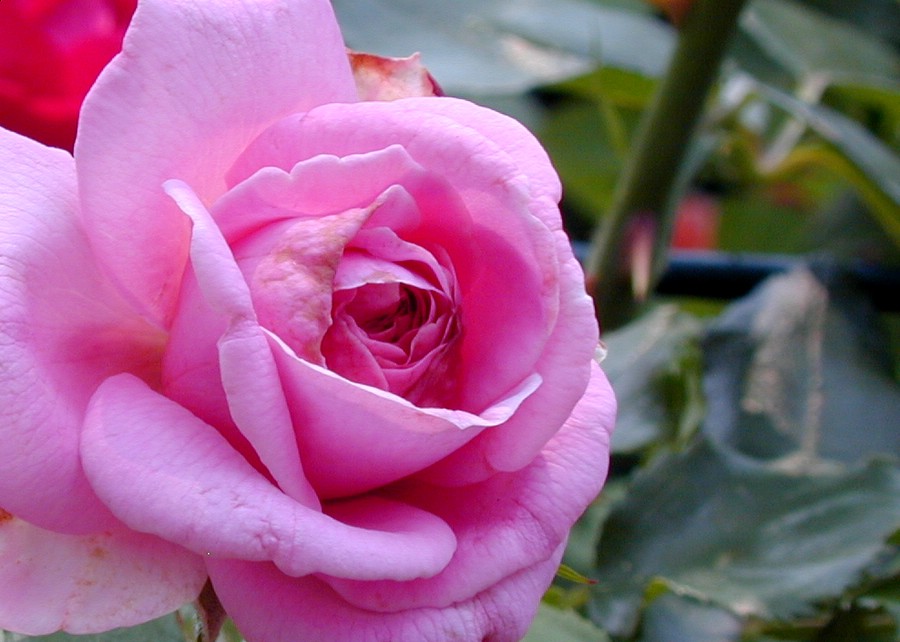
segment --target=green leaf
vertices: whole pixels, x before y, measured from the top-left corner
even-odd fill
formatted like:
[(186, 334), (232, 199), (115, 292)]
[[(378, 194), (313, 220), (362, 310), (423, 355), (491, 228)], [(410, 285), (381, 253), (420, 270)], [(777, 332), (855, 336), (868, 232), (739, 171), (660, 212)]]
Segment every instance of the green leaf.
[(865, 604), (869, 604), (876, 605), (886, 611), (893, 618), (894, 629), (896, 633), (900, 633), (900, 574), (871, 588), (860, 596), (859, 601)]
[(674, 37), (672, 30), (643, 14), (610, 8), (585, 0), (456, 0), (450, 3), (439, 0), (335, 0), (334, 5), (347, 43), (352, 48), (383, 55), (404, 56), (420, 50), (425, 64), (445, 90), (452, 94), (481, 94), (514, 93), (587, 72), (601, 63), (656, 75), (662, 74), (670, 54)]
[(826, 642), (841, 642), (845, 640), (852, 640), (856, 642), (896, 642), (898, 630), (892, 618), (881, 608), (871, 606), (858, 603), (854, 603), (847, 608), (840, 609), (823, 629), (818, 638)]
[(879, 39), (842, 21), (837, 20), (798, 4), (781, 0), (755, 0), (742, 15), (741, 28), (745, 34), (749, 34), (766, 54), (791, 72), (797, 80), (803, 80), (813, 75), (825, 78), (827, 84), (848, 80), (857, 83), (882, 83), (895, 80), (900, 74), (900, 58), (891, 47)]
[(879, 332), (874, 313), (860, 295), (836, 286), (831, 293), (811, 272), (801, 269), (770, 279), (749, 296), (731, 305), (709, 328), (703, 347), (706, 366), (704, 386), (709, 408), (702, 429), (717, 442), (756, 458), (780, 459), (782, 465), (806, 465), (823, 458), (852, 463), (874, 453), (900, 453), (900, 387), (893, 381), (886, 340)]
[(900, 82), (879, 85), (848, 82), (830, 87), (824, 97), (824, 104), (870, 126), (879, 139), (890, 145), (900, 139)]
[(661, 441), (671, 441), (690, 434), (700, 421), (704, 405), (699, 395), (700, 365), (697, 344), (702, 326), (696, 318), (681, 312), (673, 304), (656, 308), (630, 324), (604, 336), (609, 355), (603, 365), (617, 395), (619, 412), (611, 446), (614, 453), (632, 453)]
[(835, 18), (848, 22), (865, 31), (870, 32), (895, 45), (900, 44), (900, 4), (895, 0), (854, 0), (850, 3), (846, 0), (802, 0), (804, 4)]
[(595, 103), (587, 101), (572, 101), (558, 106), (550, 112), (539, 135), (563, 181), (564, 189), (564, 207), (570, 212), (577, 214), (587, 229), (591, 228), (611, 203), (616, 181), (622, 167), (622, 159), (617, 150), (617, 145), (610, 128), (604, 126), (601, 108)]
[(744, 253), (795, 254), (809, 250), (810, 220), (804, 213), (797, 211), (796, 205), (772, 203), (770, 199), (762, 198), (748, 190), (739, 190), (734, 193), (726, 193), (721, 200), (722, 213), (718, 239), (719, 248), (727, 252)]
[(618, 107), (623, 107), (635, 110), (642, 110), (648, 105), (654, 94), (657, 84), (656, 79), (627, 69), (605, 66), (593, 71), (588, 74), (567, 80), (550, 87), (549, 90), (577, 95), (596, 101), (606, 101)]
[(582, 516), (571, 529), (564, 557), (564, 562), (583, 574), (589, 574), (595, 566), (596, 552), (596, 546), (601, 528), (611, 509), (616, 503), (625, 497), (627, 490), (625, 481), (621, 479), (611, 478), (606, 483), (601, 494), (588, 508)]
[[(16, 642), (147, 642), (184, 642), (185, 637), (174, 615), (169, 615), (135, 627), (121, 628), (98, 634), (76, 635), (61, 633), (35, 637), (19, 636), (10, 638)], [(6, 642), (1, 633), (0, 631), (0, 641)]]
[(717, 448), (702, 440), (688, 451), (658, 459), (652, 469), (639, 472), (627, 499), (616, 506), (605, 523), (599, 546), (598, 569), (592, 574), (599, 582), (588, 606), (592, 619), (615, 635), (629, 636), (636, 630), (646, 589), (658, 577), (687, 593), (745, 616), (781, 618), (811, 611), (813, 602), (838, 596), (864, 573), (878, 572), (873, 565), (885, 549), (884, 541), (900, 524), (900, 470), (891, 462), (879, 461), (845, 470), (820, 470), (803, 474), (789, 473)]
[(567, 223), (571, 233), (587, 237), (601, 216), (611, 205), (614, 191), (642, 111), (650, 101), (657, 84), (655, 80), (635, 72), (609, 67), (603, 67), (590, 73), (546, 88), (553, 97), (553, 108), (546, 111), (542, 126), (535, 130), (551, 157), (564, 185), (563, 207), (568, 216)]
[(665, 586), (663, 593), (652, 600), (644, 611), (641, 626), (641, 633), (638, 640), (648, 642), (738, 642), (741, 638), (743, 626), (740, 618), (731, 612), (716, 605), (689, 595), (679, 594), (671, 586)]
[(589, 621), (583, 618), (573, 611), (557, 609), (542, 603), (539, 608), (537, 615), (523, 642), (608, 642), (608, 636)]
[(635, 71), (645, 76), (657, 77), (665, 72), (674, 46), (675, 34), (672, 29), (649, 16), (604, 7), (596, 3), (579, 0), (494, 0), (496, 23), (506, 30), (532, 41), (564, 48), (568, 51), (591, 58), (605, 66)]
[[(772, 87), (760, 85), (761, 90), (771, 102), (803, 122), (859, 170), (865, 182), (861, 182), (851, 173), (845, 172), (838, 166), (833, 167), (859, 188), (861, 194), (873, 208), (873, 213), (887, 233), (900, 245), (900, 157), (862, 126), (837, 112), (826, 107), (806, 104)], [(866, 193), (870, 186), (882, 194), (888, 203), (882, 206)], [(797, 162), (789, 157), (786, 162)]]

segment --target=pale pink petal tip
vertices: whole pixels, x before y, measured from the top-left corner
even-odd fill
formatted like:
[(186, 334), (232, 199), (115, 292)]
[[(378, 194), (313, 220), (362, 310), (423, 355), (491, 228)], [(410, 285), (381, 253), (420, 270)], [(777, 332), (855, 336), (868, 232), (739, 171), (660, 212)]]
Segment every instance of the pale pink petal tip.
[(123, 529), (87, 535), (65, 535), (35, 527), (0, 510), (0, 628), (30, 635), (42, 635), (61, 630), (77, 634), (100, 632), (123, 626), (133, 626), (164, 615), (195, 599), (207, 577), (201, 558), (169, 542)]

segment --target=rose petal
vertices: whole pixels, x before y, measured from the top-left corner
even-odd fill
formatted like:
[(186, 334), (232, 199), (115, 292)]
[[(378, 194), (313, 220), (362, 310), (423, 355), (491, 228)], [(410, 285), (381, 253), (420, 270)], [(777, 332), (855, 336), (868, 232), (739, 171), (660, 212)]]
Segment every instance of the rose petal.
[(562, 229), (561, 220), (555, 207), (562, 195), (562, 189), (558, 174), (553, 167), (549, 157), (539, 141), (519, 122), (498, 112), (483, 108), (466, 100), (411, 100), (409, 104), (419, 110), (450, 118), (462, 125), (476, 127), (479, 132), (492, 141), (515, 161), (530, 186), (530, 190), (534, 198), (545, 201), (550, 207), (541, 209), (538, 213), (551, 230)]
[(0, 628), (31, 635), (44, 635), (61, 629), (76, 634), (99, 632), (122, 626), (133, 626), (168, 613), (197, 597), (206, 578), (206, 571), (201, 558), (175, 545), (150, 536), (120, 529), (87, 535), (65, 535), (41, 529), (0, 511)]
[[(441, 291), (435, 283), (438, 274), (444, 276), (443, 282), (448, 282), (446, 273), (430, 254), (422, 248), (402, 241), (388, 228), (379, 228), (365, 232), (376, 233), (382, 242), (377, 249), (366, 247), (367, 252), (362, 252), (359, 241), (360, 237), (371, 239), (372, 235), (364, 233), (357, 236), (349, 251), (341, 259), (333, 284), (334, 290), (346, 290), (358, 288), (368, 284), (405, 284), (421, 290)], [(388, 244), (394, 245), (399, 252), (393, 253), (386, 251)], [(412, 270), (411, 262), (415, 263), (416, 271)]]
[(483, 592), (466, 600), (442, 609), (428, 607), (391, 613), (375, 613), (347, 604), (325, 584), (314, 577), (289, 578), (270, 565), (229, 560), (214, 560), (209, 563), (210, 574), (220, 599), (242, 633), (248, 640), (301, 640), (311, 642), (443, 642), (451, 640), (489, 642), (518, 642), (525, 634), (535, 614), (540, 598), (557, 568), (563, 551), (562, 546), (553, 557), (512, 575)]
[[(583, 392), (582, 387), (596, 365), (593, 360), (599, 340), (599, 334), (593, 301), (585, 292), (583, 270), (573, 256), (570, 241), (561, 229), (555, 235), (559, 265), (559, 283), (560, 309), (556, 324), (536, 368), (545, 383), (540, 392), (524, 404), (519, 414), (494, 434), (485, 439), (487, 458), (496, 469), (506, 471), (517, 470), (528, 462), (552, 433), (552, 427), (562, 422), (568, 405), (577, 403)], [(540, 430), (525, 430), (526, 426), (530, 427), (539, 426)], [(613, 391), (607, 391), (609, 399), (614, 401)]]
[(344, 315), (337, 315), (323, 342), (323, 348), (328, 355), (327, 366), (329, 370), (346, 378), (353, 382), (386, 390), (390, 388), (387, 378), (375, 355), (369, 348), (363, 333), (353, 321)]
[(78, 454), (78, 436), (88, 398), (96, 385), (110, 374), (129, 370), (152, 380), (156, 377), (154, 362), (158, 360), (164, 336), (134, 315), (97, 269), (78, 217), (78, 205), (72, 156), (0, 129), (0, 441), (3, 445), (3, 462), (0, 477), (0, 506), (38, 526), (73, 533), (83, 533), (107, 527), (115, 521), (93, 494), (83, 475)]
[(331, 323), (333, 281), (345, 247), (372, 212), (370, 208), (356, 208), (338, 214), (289, 220), (269, 226), (235, 246), (235, 256), (252, 291), (253, 302), (262, 325), (278, 334), (306, 359), (319, 363), (324, 363), (321, 351), (321, 340)]
[(532, 187), (512, 157), (472, 126), (464, 126), (447, 117), (417, 109), (423, 98), (393, 101), (321, 106), (300, 117), (289, 117), (272, 126), (255, 141), (236, 164), (236, 176), (248, 175), (264, 164), (288, 169), (300, 161), (321, 154), (359, 154), (400, 144), (429, 174), (405, 178), (401, 186), (412, 195), (421, 214), (421, 223), (412, 229), (396, 229), (402, 239), (428, 247), (444, 247), (452, 260), (465, 302), (463, 313), (474, 321), (467, 324), (461, 359), (466, 386), (456, 406), (477, 414), (530, 374), (553, 327), (558, 305), (556, 240), (544, 222), (546, 203), (537, 204), (541, 212), (533, 211)]
[(324, 103), (356, 100), (356, 91), (330, 3), (324, 0), (273, 0), (264, 3), (234, 0), (209, 3), (184, 0), (147, 0), (141, 2), (124, 42), (123, 52), (106, 68), (83, 103), (76, 153), (85, 217), (95, 251), (117, 281), (140, 308), (165, 324), (171, 316), (188, 250), (188, 224), (159, 188), (164, 180), (175, 177), (190, 183), (207, 204), (224, 191), (224, 174), (242, 148), (273, 120)]
[(486, 428), (500, 425), (514, 415), (521, 404), (541, 386), (539, 376), (529, 377), (500, 400), (479, 415), (445, 408), (420, 408), (400, 397), (380, 389), (351, 382), (331, 371), (301, 359), (273, 334), (269, 339), (281, 373), (283, 385), (291, 408), (307, 475), (320, 497), (347, 496), (382, 486), (424, 468), (459, 448)]
[(455, 537), (443, 521), (424, 511), (391, 500), (368, 496), (326, 506), (331, 517), (292, 500), (259, 474), (212, 428), (130, 375), (109, 378), (102, 384), (90, 403), (82, 447), (85, 469), (100, 497), (120, 519), (137, 531), (155, 534), (212, 558), (236, 558), (251, 561), (271, 560), (285, 573), (296, 576), (320, 572), (339, 577), (409, 579), (433, 575), (445, 567), (455, 548)]
[(191, 248), (191, 265), (204, 296), (211, 307), (228, 318), (228, 328), (218, 341), (219, 363), (223, 386), (232, 418), (259, 455), (261, 460), (285, 492), (306, 505), (318, 508), (318, 499), (304, 476), (287, 406), (278, 384), (278, 376), (266, 337), (257, 323), (249, 289), (229, 249), (211, 217), (190, 187), (178, 181), (168, 181), (165, 186), (167, 192), (193, 221)]
[(165, 182), (162, 187), (178, 208), (193, 224), (190, 249), (191, 263), (204, 297), (215, 310), (226, 316), (232, 324), (255, 320), (255, 313), (249, 288), (235, 262), (231, 251), (214, 221), (193, 187), (180, 180), (173, 179)]
[(598, 344), (598, 329), (592, 300), (585, 294), (582, 268), (573, 257), (570, 244), (562, 231), (555, 233), (560, 265), (560, 310), (556, 327), (535, 368), (545, 382), (537, 392), (524, 402), (519, 412), (507, 422), (463, 447), (422, 475), (423, 479), (437, 483), (454, 485), (470, 483), (485, 479), (497, 471), (515, 471), (531, 461), (583, 394), (589, 378), (593, 355)]
[(416, 480), (403, 484), (391, 496), (439, 516), (450, 525), (458, 539), (457, 551), (447, 568), (436, 577), (408, 582), (361, 582), (323, 578), (347, 601), (361, 608), (388, 611), (429, 607), (447, 607), (489, 587), (520, 570), (549, 558), (566, 539), (570, 528), (603, 486), (607, 473), (609, 441), (615, 418), (615, 401), (607, 379), (595, 363), (591, 384), (567, 422), (526, 468), (511, 474), (498, 473), (484, 483), (458, 488), (436, 488)]
[[(231, 188), (212, 208), (212, 214), (229, 243), (233, 244), (269, 223), (287, 218), (323, 216), (368, 207), (393, 186), (404, 182), (407, 176), (421, 176), (424, 171), (400, 145), (391, 145), (384, 148), (361, 154), (351, 154), (340, 157), (329, 154), (320, 154), (291, 164), (283, 169), (269, 165), (264, 149), (261, 158), (254, 154), (252, 148), (246, 151), (231, 169), (227, 178)], [(393, 227), (390, 222), (381, 223)]]
[[(372, 217), (383, 224), (397, 219), (418, 220), (418, 213), (407, 195), (398, 186), (390, 187), (391, 173), (400, 171), (398, 176), (421, 171), (398, 146), (363, 156), (339, 160), (328, 155), (295, 166), (289, 174), (275, 168), (260, 171), (248, 178), (217, 202), (211, 212), (231, 244), (253, 294), (253, 302), (262, 325), (276, 332), (299, 354), (313, 362), (324, 363), (320, 348), (322, 338), (332, 321), (332, 283), (347, 244), (356, 237), (360, 226)], [(335, 174), (353, 189), (335, 183)], [(374, 163), (379, 163), (388, 171), (379, 173)]]
[(443, 93), (432, 76), (421, 63), (419, 53), (405, 58), (392, 58), (357, 52), (349, 51), (349, 57), (360, 100), (370, 101), (375, 100), (388, 101), (416, 96), (442, 96)]
[(201, 292), (193, 270), (189, 266), (182, 284), (178, 311), (170, 331), (165, 353), (162, 360), (161, 389), (164, 395), (186, 408), (209, 424), (217, 427), (228, 439), (232, 445), (251, 460), (255, 455), (255, 451), (233, 422), (222, 382), (218, 344), (218, 340), (228, 331), (229, 319), (209, 306)]

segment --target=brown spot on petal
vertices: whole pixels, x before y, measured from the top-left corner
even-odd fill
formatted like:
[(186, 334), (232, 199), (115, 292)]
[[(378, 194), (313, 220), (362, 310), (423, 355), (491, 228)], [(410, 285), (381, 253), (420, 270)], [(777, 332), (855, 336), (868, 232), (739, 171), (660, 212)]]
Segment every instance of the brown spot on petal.
[(0, 509), (0, 525), (4, 522), (9, 521), (13, 519), (13, 515), (9, 513), (1, 508)]
[(102, 559), (106, 558), (108, 554), (107, 550), (99, 546), (95, 546), (89, 553), (90, 557), (97, 559)]
[(420, 61), (419, 53), (405, 58), (392, 58), (357, 52), (347, 50), (360, 99), (364, 101), (389, 101), (409, 97), (442, 96), (443, 92), (437, 83)]

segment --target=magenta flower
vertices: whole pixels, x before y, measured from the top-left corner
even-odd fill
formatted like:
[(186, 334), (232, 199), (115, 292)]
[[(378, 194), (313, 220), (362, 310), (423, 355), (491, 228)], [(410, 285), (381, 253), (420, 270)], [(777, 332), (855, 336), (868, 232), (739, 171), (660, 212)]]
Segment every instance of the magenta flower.
[(1, 0), (0, 5), (0, 126), (25, 134), (46, 144), (62, 147), (71, 151), (75, 138), (78, 114), (85, 95), (103, 68), (120, 49), (123, 36), (136, 5), (136, 0)]
[(361, 102), (339, 31), (327, 0), (146, 0), (139, 6), (120, 55), (106, 68), (84, 102), (74, 156), (0, 129), (0, 444), (0, 627), (31, 634), (98, 631), (156, 618), (195, 598), (208, 576), (228, 613), (250, 642), (516, 640), (523, 636), (560, 560), (569, 528), (603, 485), (615, 407), (612, 391), (594, 359), (598, 330), (580, 270), (560, 225), (558, 179), (541, 147), (519, 123), (470, 103), (440, 96)]

